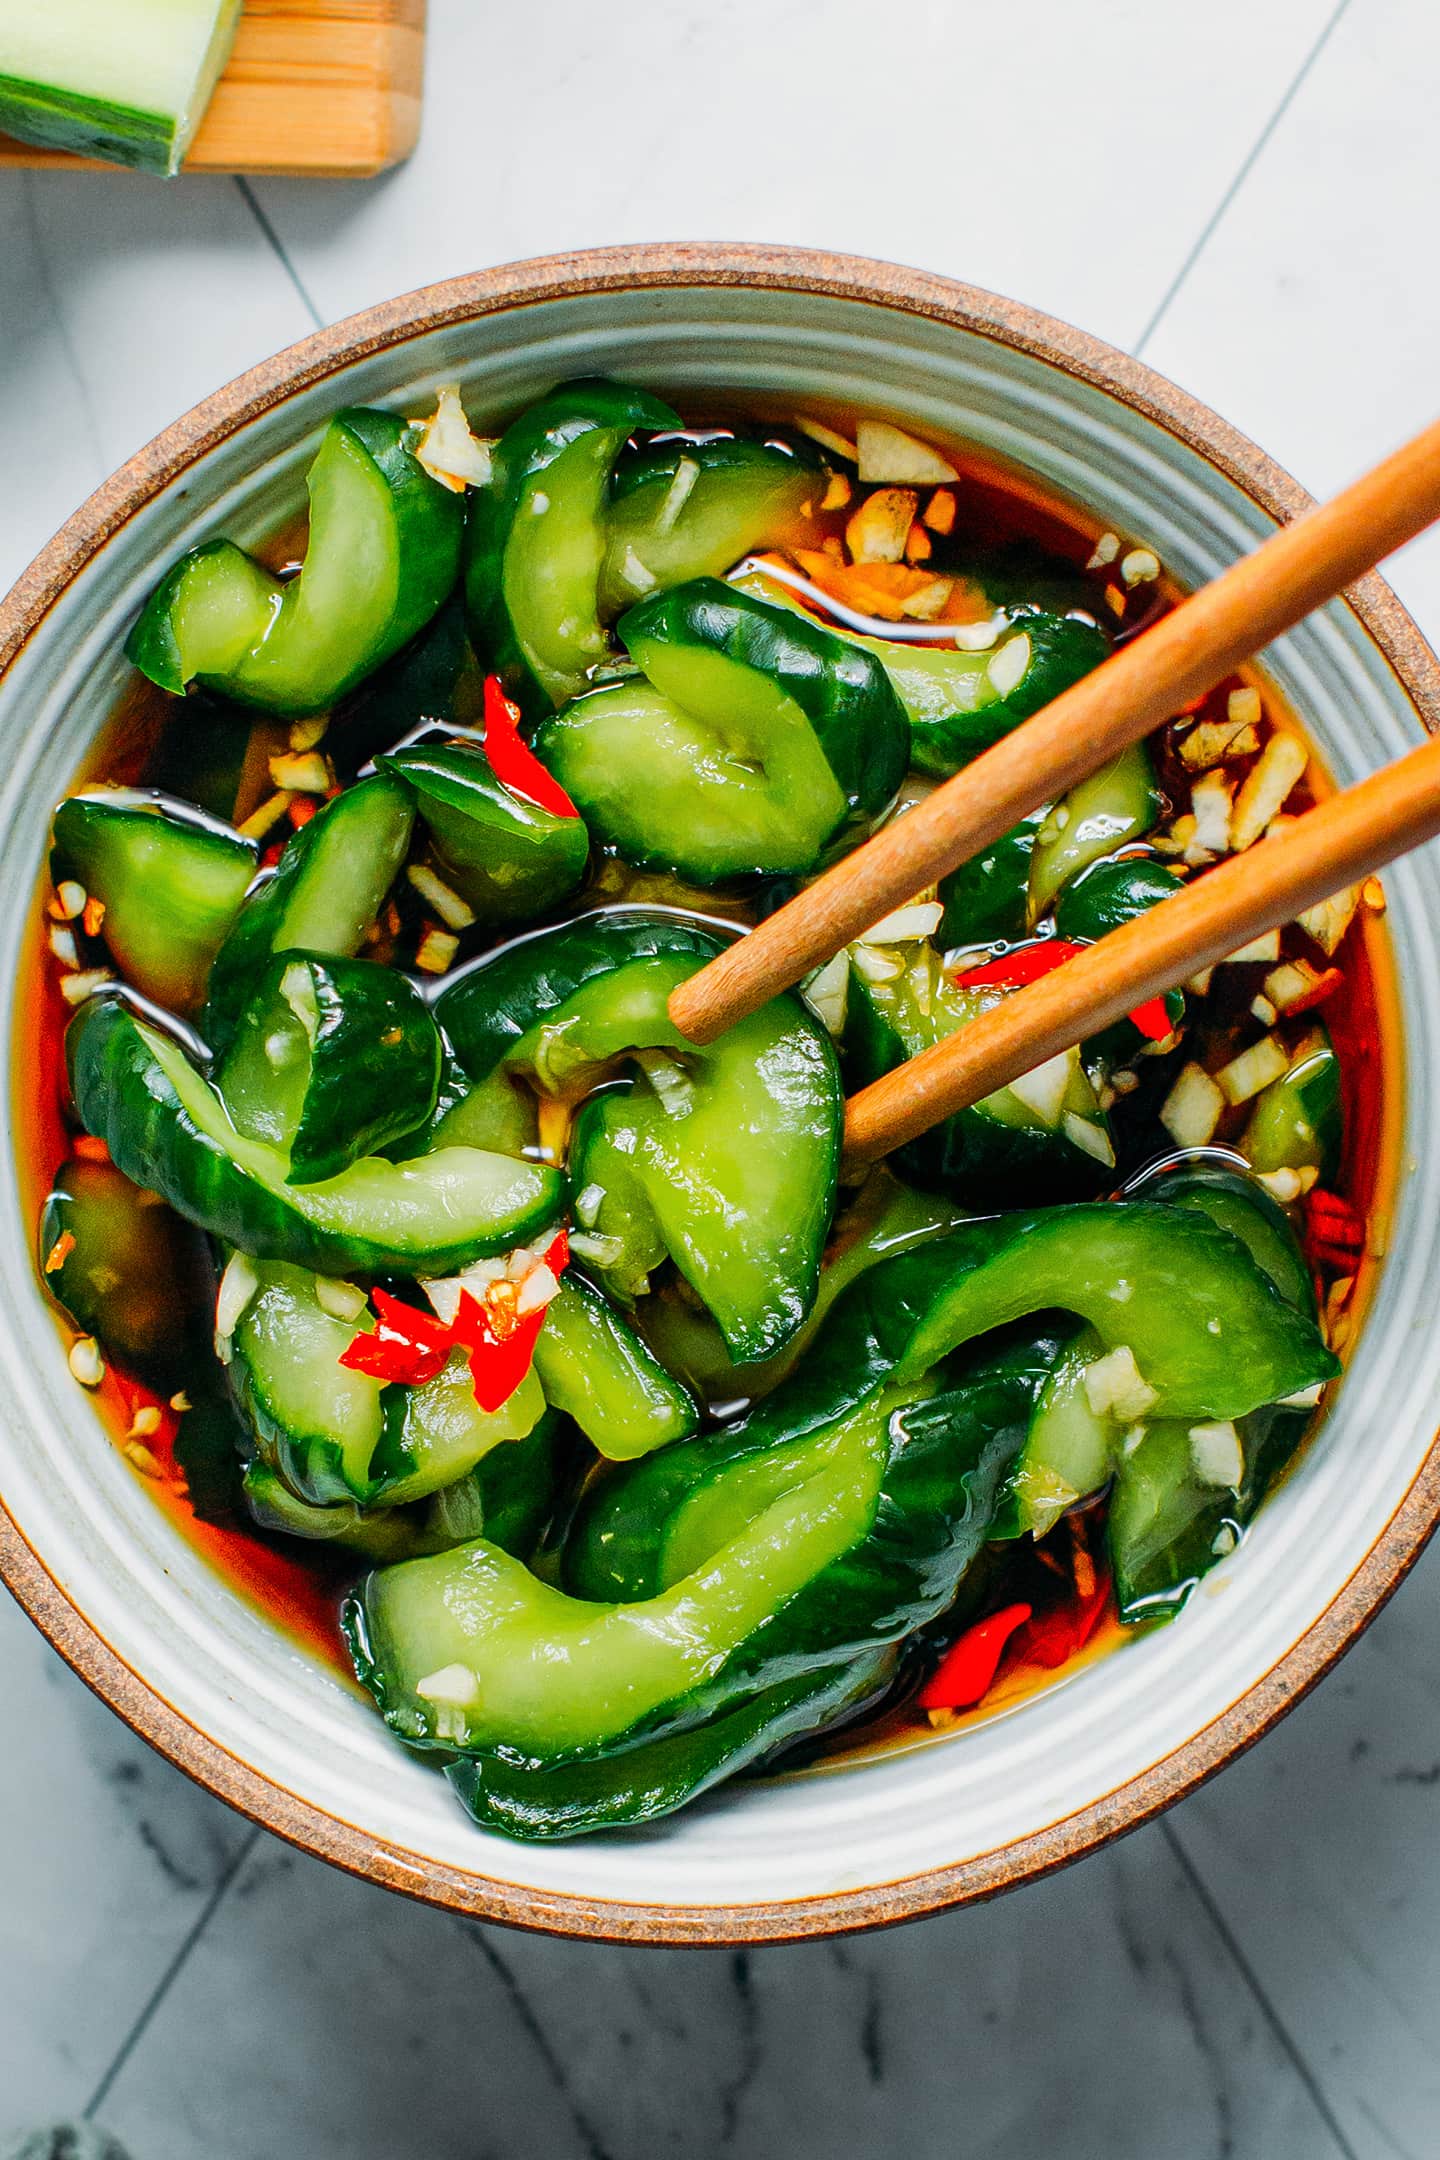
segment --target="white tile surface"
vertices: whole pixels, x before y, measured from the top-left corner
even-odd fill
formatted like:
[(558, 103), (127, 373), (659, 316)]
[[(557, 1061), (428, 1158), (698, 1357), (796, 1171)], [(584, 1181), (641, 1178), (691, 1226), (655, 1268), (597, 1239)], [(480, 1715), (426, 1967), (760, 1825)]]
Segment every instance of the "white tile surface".
[(1087, 8), (1035, 0), (988, 8), (922, 0), (878, 10), (873, 0), (682, 0), (597, 10), (585, 0), (547, 0), (543, 7), (478, 8), (472, 0), (434, 0), (426, 128), (416, 159), (377, 187), (266, 181), (257, 190), (322, 314), (333, 319), (396, 291), (493, 263), (575, 247), (674, 237), (786, 241), (902, 260), (1025, 297), (1124, 344), (1137, 335), (1181, 258), (1324, 25), (1335, 0), (1208, 0), (1201, 30), (1191, 10), (1128, 0)]
[(249, 1834), (246, 1825), (149, 1751), (67, 1671), (16, 1607), (0, 1599), (0, 1712), (5, 1738), (0, 1750), (0, 2147), (27, 2122), (76, 2109), (87, 2099)]
[[(147, 2023), (144, 2012), (243, 1849), (249, 1832), (129, 1738), (7, 1607), (0, 1627), (0, 2155), (27, 2125), (78, 2111), (123, 2055), (99, 2116), (144, 2160), (398, 2159), (413, 2152), (622, 2160), (729, 2152), (1074, 2160), (1429, 2159), (1439, 2098), (1440, 1555), (1434, 1556), (1335, 1677), (1260, 1749), (1168, 1820), (1081, 1869), (994, 1906), (884, 1938), (755, 1954), (606, 1951), (468, 1930), (259, 1844)], [(557, 248), (664, 236), (784, 239), (913, 261), (1026, 297), (1125, 344), (1138, 336), (1235, 178), (1255, 156), (1145, 355), (1217, 405), (1316, 488), (1332, 487), (1440, 405), (1433, 229), (1440, 151), (1432, 110), (1440, 28), (1431, 0), (1351, 0), (1277, 121), (1276, 111), (1335, 14), (1335, 0), (1213, 0), (1202, 16), (1140, 0), (1013, 0), (1008, 10), (811, 0), (497, 10), (434, 0), (427, 136), (413, 165), (375, 185), (266, 183), (257, 193), (317, 313), (327, 319), (451, 271)], [(306, 302), (233, 184), (0, 175), (0, 585), (115, 463), (193, 400), (311, 326)], [(1398, 582), (1440, 632), (1440, 542), (1408, 555)]]
[[(268, 1846), (250, 1862), (108, 2101), (102, 2119), (141, 2160), (261, 2160), (292, 2151), (310, 2160), (461, 2151), (477, 2160), (544, 2153), (548, 2160), (707, 2160), (731, 2151), (817, 2160), (894, 2151), (909, 2160), (1028, 2160), (1052, 2152), (1076, 2160), (1198, 2160), (1222, 2152), (1328, 2160), (1340, 2150), (1247, 1993), (1161, 1834), (1153, 1829), (1054, 1883), (997, 1904), (886, 1936), (755, 1953), (605, 1949), (482, 1931), (389, 1899)], [(192, 2085), (163, 2071), (176, 2063), (202, 2070)]]

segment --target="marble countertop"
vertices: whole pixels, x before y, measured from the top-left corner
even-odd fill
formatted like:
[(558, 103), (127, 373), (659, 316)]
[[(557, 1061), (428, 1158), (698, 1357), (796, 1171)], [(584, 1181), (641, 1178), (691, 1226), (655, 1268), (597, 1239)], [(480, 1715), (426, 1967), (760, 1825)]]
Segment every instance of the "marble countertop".
[[(603, 1949), (499, 1933), (408, 1905), (290, 1853), (188, 1784), (99, 1707), (9, 1604), (0, 1615), (0, 2155), (39, 2160), (399, 2160), (426, 2153), (490, 2160), (904, 2153), (906, 2160), (1208, 2160), (1428, 2160), (1440, 2105), (1440, 1552), (1417, 1571), (1337, 1672), (1260, 1747), (1168, 1816), (1081, 1866), (1001, 1901), (884, 1936), (757, 1952)], [(573, 246), (681, 236), (791, 241), (893, 257), (1023, 297), (1139, 354), (1219, 408), (1318, 492), (1331, 489), (1432, 415), (1440, 401), (1434, 88), (1440, 26), (1430, 0), (1210, 0), (1202, 11), (1139, 0), (1016, 0), (1006, 9), (924, 0), (881, 12), (865, 0), (636, 0), (610, 11), (561, 0), (513, 11), (434, 0), (425, 138), (410, 165), (372, 185), (0, 174), (0, 587), (108, 470), (190, 403), (279, 346), (372, 300), (463, 269)], [(1440, 538), (1397, 561), (1393, 580), (1432, 636), (1440, 634)]]

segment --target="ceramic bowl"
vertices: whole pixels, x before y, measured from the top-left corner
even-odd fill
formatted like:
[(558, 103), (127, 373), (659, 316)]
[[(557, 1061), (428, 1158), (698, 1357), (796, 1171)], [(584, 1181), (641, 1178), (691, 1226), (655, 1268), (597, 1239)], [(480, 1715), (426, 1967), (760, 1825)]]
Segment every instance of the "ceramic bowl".
[[(1440, 1063), (1440, 866), (1430, 852), (1387, 878), (1406, 1045), (1389, 1063), (1396, 1182), (1382, 1283), (1334, 1410), (1299, 1467), (1182, 1619), (1004, 1715), (877, 1760), (738, 1785), (654, 1829), (547, 1847), (517, 1846), (472, 1828), (442, 1783), (394, 1746), (369, 1708), (220, 1582), (155, 1506), (74, 1385), (35, 1279), (11, 1161), (0, 1162), (1, 1567), (11, 1589), (74, 1668), (148, 1740), (206, 1786), (286, 1839), (375, 1881), (475, 1915), (577, 1935), (670, 1942), (783, 1939), (900, 1919), (996, 1892), (1083, 1854), (1179, 1797), (1260, 1735), (1356, 1637), (1414, 1560), (1440, 1512), (1440, 1451), (1432, 1441), (1440, 1368), (1432, 1286), (1440, 1274), (1440, 1170), (1432, 1091)], [(186, 546), (217, 532), (252, 541), (303, 504), (302, 474), (329, 411), (346, 402), (421, 404), (436, 385), (458, 379), (479, 422), (503, 418), (558, 378), (606, 372), (652, 384), (691, 408), (758, 391), (771, 410), (867, 407), (996, 453), (1155, 549), (1185, 584), (1202, 582), (1305, 504), (1299, 488), (1221, 420), (1132, 360), (1030, 310), (931, 276), (858, 260), (766, 249), (662, 247), (556, 258), (457, 280), (374, 309), (288, 350), (181, 419), (101, 488), (45, 550), (0, 611), (0, 980), (12, 984), (50, 812), (123, 683), (122, 635), (156, 573)], [(1274, 647), (1265, 664), (1343, 782), (1395, 756), (1440, 714), (1440, 668), (1387, 588), (1373, 577)], [(30, 1061), (12, 1014), (10, 1086), (30, 1085)]]

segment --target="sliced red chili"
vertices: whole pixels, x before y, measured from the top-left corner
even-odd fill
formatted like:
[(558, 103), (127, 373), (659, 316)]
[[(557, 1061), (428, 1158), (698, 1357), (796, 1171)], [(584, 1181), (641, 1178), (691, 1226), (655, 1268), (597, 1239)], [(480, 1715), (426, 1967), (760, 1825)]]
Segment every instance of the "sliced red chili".
[[(973, 969), (968, 969), (955, 976), (956, 987), (1017, 989), (1035, 982), (1089, 948), (1083, 943), (1050, 938), (1020, 948)], [(1166, 994), (1143, 1002), (1128, 1015), (1132, 1024), (1150, 1040), (1161, 1041), (1173, 1031), (1175, 1023), (1168, 1009)]]
[(1350, 1273), (1365, 1252), (1365, 1228), (1363, 1219), (1343, 1197), (1316, 1186), (1305, 1198), (1305, 1250), (1312, 1263), (1331, 1266)]
[(1110, 1587), (1107, 1577), (1100, 1575), (1088, 1597), (1075, 1596), (1035, 1618), (1014, 1641), (1013, 1648), (1016, 1661), (1053, 1669), (1063, 1665), (1083, 1647), (1093, 1634), (1106, 1609)]
[(980, 966), (957, 974), (955, 980), (958, 987), (967, 989), (987, 987), (1018, 988), (1040, 979), (1085, 949), (1082, 944), (1050, 938), (1017, 949)]
[(568, 1232), (562, 1225), (543, 1256), (543, 1263), (558, 1280), (568, 1266), (570, 1258)]
[(938, 1669), (916, 1697), (922, 1710), (958, 1710), (972, 1707), (981, 1701), (993, 1682), (1002, 1656), (1012, 1635), (1031, 1618), (1032, 1606), (1018, 1602), (997, 1611), (966, 1629), (946, 1652)]
[(554, 815), (571, 819), (579, 815), (569, 796), (524, 742), (519, 733), (517, 708), (505, 697), (499, 678), (492, 675), (485, 680), (483, 698), (485, 752), (496, 775), (505, 787)]
[(494, 1412), (510, 1399), (530, 1369), (535, 1344), (545, 1319), (545, 1306), (521, 1317), (503, 1338), (497, 1337), (485, 1308), (467, 1291), (462, 1291), (451, 1337), (467, 1349), (476, 1400), (483, 1412)]
[(439, 1376), (454, 1346), (451, 1332), (430, 1316), (377, 1288), (371, 1295), (378, 1319), (374, 1331), (358, 1333), (339, 1360), (343, 1366), (390, 1383), (419, 1386)]

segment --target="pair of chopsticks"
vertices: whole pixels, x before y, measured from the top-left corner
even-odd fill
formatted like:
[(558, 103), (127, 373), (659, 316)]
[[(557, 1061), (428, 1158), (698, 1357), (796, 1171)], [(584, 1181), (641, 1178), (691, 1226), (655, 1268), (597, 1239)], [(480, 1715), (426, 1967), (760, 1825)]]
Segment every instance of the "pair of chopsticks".
[[(670, 1017), (689, 1039), (703, 1044), (832, 957), (886, 915), (1146, 735), (1440, 517), (1439, 420), (1335, 498), (1307, 512), (1169, 613), (682, 984), (670, 999)], [(879, 1157), (1227, 956), (1440, 832), (1439, 735), (1373, 776), (1320, 804), (1220, 865), (851, 1098), (846, 1109), (845, 1152), (852, 1164)]]

